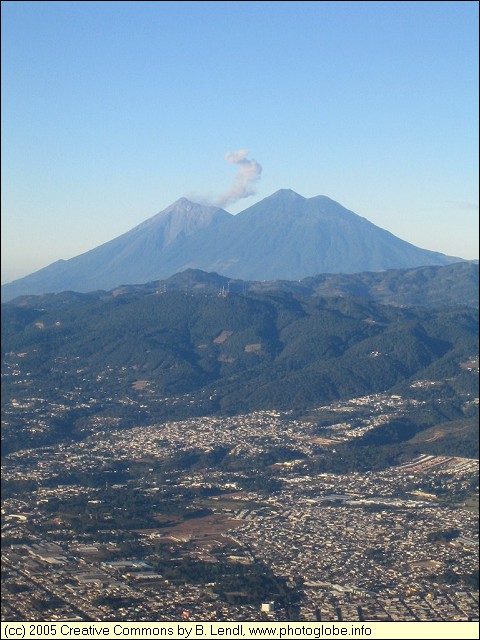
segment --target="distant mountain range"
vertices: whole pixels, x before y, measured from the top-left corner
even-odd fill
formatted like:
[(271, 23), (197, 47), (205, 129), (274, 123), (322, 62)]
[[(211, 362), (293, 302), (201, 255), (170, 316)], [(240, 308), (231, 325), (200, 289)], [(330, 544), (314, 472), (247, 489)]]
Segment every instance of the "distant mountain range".
[(67, 291), (87, 292), (100, 289), (109, 290), (122, 285), (142, 283), (169, 277), (187, 269), (198, 269), (244, 280), (297, 280), (320, 274), (379, 272), (391, 269), (405, 269), (428, 265), (445, 265), (462, 259), (419, 248), (378, 227), (325, 196), (305, 198), (290, 190), (281, 190), (236, 215), (232, 215), (220, 208), (197, 204), (183, 198), (128, 232), (83, 254), (67, 260), (60, 260), (32, 274), (2, 286), (2, 300), (7, 301), (21, 295)]
[(108, 291), (101, 290), (85, 293), (70, 291), (37, 295), (18, 296), (10, 303), (15, 306), (47, 309), (62, 307), (66, 304), (121, 297), (138, 296), (179, 291), (184, 293), (228, 295), (253, 293), (257, 294), (274, 293), (305, 297), (352, 298), (400, 307), (422, 306), (427, 307), (456, 307), (463, 306), (479, 308), (479, 263), (465, 261), (443, 266), (429, 266), (378, 272), (366, 272), (354, 274), (321, 274), (294, 281), (278, 280), (249, 281), (230, 278), (196, 269), (188, 269), (163, 280), (157, 280), (141, 284), (123, 285)]
[(289, 293), (298, 296), (316, 296), (341, 298), (350, 297), (396, 306), (424, 306), (428, 307), (449, 306), (460, 306), (479, 307), (479, 264), (465, 261), (443, 266), (430, 266), (407, 269), (393, 269), (381, 272), (367, 272), (352, 274), (321, 274), (300, 280), (248, 281), (228, 278), (215, 273), (209, 273), (199, 270), (189, 269), (172, 276), (167, 279), (139, 285), (127, 285), (113, 289), (111, 295), (116, 296), (135, 292), (178, 291), (190, 291), (194, 293), (241, 293), (254, 292), (258, 294), (273, 292)]

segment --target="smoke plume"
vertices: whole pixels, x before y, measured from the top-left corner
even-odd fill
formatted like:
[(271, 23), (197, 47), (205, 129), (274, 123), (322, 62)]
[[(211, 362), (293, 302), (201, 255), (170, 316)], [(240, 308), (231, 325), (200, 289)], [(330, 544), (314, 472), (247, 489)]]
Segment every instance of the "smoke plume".
[(248, 150), (239, 150), (235, 152), (226, 152), (225, 157), (227, 162), (238, 165), (238, 169), (232, 185), (229, 190), (216, 199), (215, 205), (222, 207), (232, 204), (238, 200), (255, 194), (255, 184), (260, 178), (262, 171), (261, 165), (254, 159), (247, 159)]

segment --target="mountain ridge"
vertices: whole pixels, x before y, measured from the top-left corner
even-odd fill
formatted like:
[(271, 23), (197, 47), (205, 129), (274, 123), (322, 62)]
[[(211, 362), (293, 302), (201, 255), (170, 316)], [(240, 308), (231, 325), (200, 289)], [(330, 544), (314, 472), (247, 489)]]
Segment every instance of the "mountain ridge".
[(325, 196), (306, 198), (289, 189), (282, 189), (234, 216), (218, 207), (193, 203), (185, 197), (123, 234), (84, 253), (67, 260), (59, 260), (29, 275), (2, 286), (2, 299), (8, 301), (20, 295), (73, 290), (83, 292), (99, 289), (110, 289), (121, 285), (142, 283), (167, 277), (190, 268), (217, 272), (227, 277), (251, 280), (296, 280), (322, 273), (353, 273), (459, 262), (463, 259), (419, 248), (398, 238)]
[(296, 281), (281, 280), (271, 281), (251, 281), (229, 278), (216, 273), (190, 268), (162, 280), (156, 280), (141, 284), (121, 285), (110, 290), (98, 290), (87, 292), (66, 291), (55, 293), (25, 295), (19, 296), (6, 304), (36, 308), (43, 308), (59, 305), (75, 300), (105, 299), (112, 297), (162, 293), (176, 291), (193, 294), (216, 294), (222, 296), (233, 294), (286, 294), (305, 297), (352, 298), (398, 307), (479, 307), (479, 265), (473, 260), (442, 266), (430, 266), (399, 270), (392, 269), (382, 272), (363, 272), (355, 274), (321, 274)]

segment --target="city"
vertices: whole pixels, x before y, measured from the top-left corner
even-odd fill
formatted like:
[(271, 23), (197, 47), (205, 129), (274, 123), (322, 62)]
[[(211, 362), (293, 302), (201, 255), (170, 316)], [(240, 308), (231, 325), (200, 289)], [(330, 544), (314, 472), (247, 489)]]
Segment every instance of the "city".
[[(80, 442), (16, 451), (5, 457), (3, 471), (4, 486), (26, 487), (24, 491), (5, 495), (2, 511), (3, 557), (3, 619), (108, 621), (167, 620), (464, 621), (478, 619), (478, 511), (472, 498), (478, 485), (478, 460), (458, 457), (423, 455), (380, 471), (337, 473), (320, 471), (323, 452), (333, 457), (337, 446), (402, 413), (419, 402), (381, 393), (319, 407), (303, 420), (283, 412), (260, 411), (233, 417), (204, 417), (128, 429), (100, 430)], [(323, 414), (338, 415), (338, 421), (318, 431), (318, 418)]]

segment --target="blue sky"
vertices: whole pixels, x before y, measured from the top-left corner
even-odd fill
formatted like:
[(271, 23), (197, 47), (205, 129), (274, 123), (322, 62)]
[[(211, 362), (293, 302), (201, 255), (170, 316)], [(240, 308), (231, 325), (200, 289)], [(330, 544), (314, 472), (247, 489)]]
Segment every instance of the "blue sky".
[(290, 188), (307, 197), (327, 195), (368, 220), (419, 246), (470, 259), (478, 256), (478, 3), (468, 2), (2, 2), (2, 282), (9, 282), (61, 258), (68, 259), (122, 234), (182, 197), (213, 201), (231, 186), (237, 168), (225, 160), (225, 154), (243, 149), (264, 168), (254, 194), (225, 208), (235, 214), (281, 188)]

